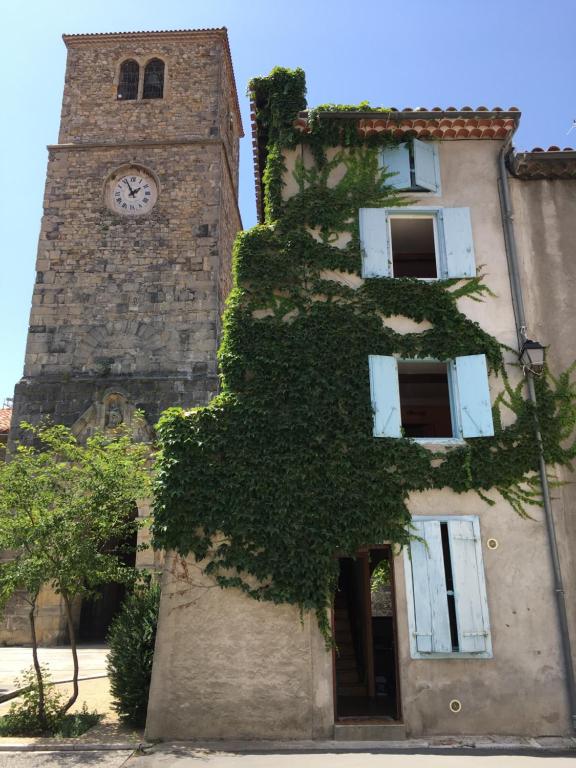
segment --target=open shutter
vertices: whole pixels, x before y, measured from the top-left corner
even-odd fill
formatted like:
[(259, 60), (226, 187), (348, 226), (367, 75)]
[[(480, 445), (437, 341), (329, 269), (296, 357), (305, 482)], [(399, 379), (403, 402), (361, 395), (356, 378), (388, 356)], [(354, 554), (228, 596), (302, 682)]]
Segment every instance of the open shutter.
[(388, 237), (388, 215), (386, 209), (372, 208), (361, 208), (359, 212), (359, 223), (362, 258), (362, 277), (369, 277), (390, 276)]
[(439, 172), (438, 153), (436, 144), (413, 139), (413, 143), (415, 178), (416, 185), (433, 192), (439, 192), (440, 187), (439, 178)]
[(410, 165), (409, 144), (403, 143), (396, 146), (383, 149), (381, 155), (381, 162), (387, 173), (395, 173), (395, 175), (386, 180), (386, 184), (397, 189), (408, 189), (412, 186), (411, 182)]
[(469, 208), (458, 207), (456, 208), (445, 208), (440, 212), (443, 228), (447, 274), (448, 277), (475, 277), (476, 269), (472, 233), (472, 228)]
[(453, 520), (448, 523), (449, 538), (454, 586), (455, 606), (458, 631), (459, 650), (463, 653), (481, 653), (489, 650), (489, 625), (486, 592), (478, 529), (471, 520)]
[(421, 653), (448, 653), (452, 651), (451, 638), (440, 524), (438, 521), (413, 521), (416, 535), (422, 538), (424, 542), (413, 540), (410, 545), (415, 624), (414, 631), (417, 651)]
[(494, 433), (486, 357), (482, 354), (456, 357), (455, 365), (459, 413), (462, 436), (467, 438), (493, 436)]
[(371, 396), (374, 415), (373, 436), (378, 437), (401, 437), (401, 426), (400, 403), (397, 363), (396, 359), (391, 356), (370, 355), (369, 360)]

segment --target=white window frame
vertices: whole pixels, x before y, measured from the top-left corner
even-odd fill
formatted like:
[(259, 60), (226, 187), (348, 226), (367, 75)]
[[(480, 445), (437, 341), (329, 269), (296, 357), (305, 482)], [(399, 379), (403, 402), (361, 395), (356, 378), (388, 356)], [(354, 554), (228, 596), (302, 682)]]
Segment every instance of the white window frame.
[(413, 364), (430, 363), (446, 363), (451, 417), (453, 435), (449, 437), (405, 437), (410, 441), (421, 444), (452, 445), (461, 445), (466, 443), (462, 433), (462, 426), (460, 418), (459, 396), (457, 382), (456, 369), (455, 371), (456, 364), (454, 359), (444, 360), (440, 360), (433, 358), (418, 358), (414, 359), (402, 358), (397, 358), (398, 367), (405, 363)]
[(448, 523), (452, 521), (467, 521), (472, 523), (475, 540), (476, 560), (481, 577), (479, 581), (480, 597), (484, 622), (486, 641), (486, 650), (477, 653), (457, 651), (445, 652), (420, 652), (417, 647), (416, 622), (414, 596), (414, 585), (412, 563), (409, 547), (405, 547), (403, 552), (406, 590), (410, 653), (412, 659), (489, 659), (493, 658), (493, 652), (488, 605), (484, 564), (480, 534), (480, 526), (479, 515), (458, 515), (424, 516), (414, 515), (412, 521), (433, 521), (441, 523)]
[(391, 277), (394, 277), (393, 245), (390, 219), (406, 218), (411, 219), (427, 218), (433, 220), (434, 241), (437, 277), (433, 278), (414, 278), (426, 282), (435, 282), (439, 280), (448, 279), (448, 269), (445, 244), (445, 236), (442, 218), (442, 207), (431, 207), (415, 206), (406, 209), (390, 208), (385, 208), (387, 223), (387, 235), (388, 255)]
[[(387, 226), (388, 256), (390, 268), (390, 277), (394, 278), (393, 242), (392, 237), (392, 227), (391, 223), (393, 219), (431, 219), (433, 224), (433, 231), (437, 277), (432, 278), (414, 278), (426, 282), (434, 282), (447, 277), (447, 268), (444, 244), (443, 230), (439, 233), (441, 226), (441, 218), (438, 214), (441, 209), (429, 209), (414, 208), (406, 209), (406, 212), (388, 208), (386, 217), (387, 219)], [(393, 211), (393, 213), (388, 213), (388, 211)]]

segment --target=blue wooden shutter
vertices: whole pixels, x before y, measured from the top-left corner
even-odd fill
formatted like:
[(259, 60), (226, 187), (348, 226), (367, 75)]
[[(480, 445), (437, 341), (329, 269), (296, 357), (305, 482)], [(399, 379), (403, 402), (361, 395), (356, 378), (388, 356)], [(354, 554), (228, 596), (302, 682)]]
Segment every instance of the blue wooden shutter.
[(400, 402), (397, 363), (396, 359), (390, 356), (369, 355), (369, 362), (371, 398), (374, 415), (373, 436), (378, 437), (401, 437), (401, 425)]
[(388, 237), (388, 215), (386, 209), (374, 208), (361, 208), (359, 212), (359, 224), (362, 258), (362, 277), (369, 277), (390, 276), (390, 271)]
[(447, 277), (472, 277), (476, 276), (476, 270), (471, 221), (469, 208), (459, 207), (455, 208), (443, 208), (439, 214), (442, 224)]
[(416, 185), (433, 192), (439, 192), (440, 186), (439, 172), (438, 153), (436, 144), (421, 141), (414, 138), (413, 142), (415, 181)]
[(396, 175), (387, 179), (385, 183), (397, 189), (408, 189), (412, 186), (411, 182), (410, 165), (409, 146), (406, 142), (396, 146), (383, 149), (381, 153), (381, 163), (384, 167), (387, 173), (395, 173)]
[(425, 541), (413, 540), (410, 545), (415, 626), (413, 627), (416, 650), (421, 653), (448, 653), (452, 651), (443, 554), (440, 523), (434, 520), (414, 521), (415, 534)]
[(494, 431), (488, 378), (487, 363), (484, 354), (455, 357), (455, 370), (457, 389), (459, 419), (463, 437), (477, 437), (494, 436)]
[(479, 525), (469, 520), (456, 520), (449, 521), (448, 526), (450, 549), (454, 587), (455, 606), (458, 632), (459, 651), (463, 653), (482, 653), (490, 650), (488, 609), (481, 550), (479, 538)]

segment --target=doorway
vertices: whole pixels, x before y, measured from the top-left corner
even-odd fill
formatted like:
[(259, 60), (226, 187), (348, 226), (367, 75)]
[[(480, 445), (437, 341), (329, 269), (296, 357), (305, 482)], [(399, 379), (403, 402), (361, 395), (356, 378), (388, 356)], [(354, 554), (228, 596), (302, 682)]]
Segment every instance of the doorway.
[(390, 546), (368, 547), (358, 552), (355, 558), (339, 558), (339, 579), (334, 605), (334, 635), (337, 648), (334, 655), (336, 715), (337, 721), (362, 719), (381, 720), (400, 720), (397, 665), (394, 588)]
[[(82, 599), (78, 631), (78, 641), (84, 643), (105, 643), (111, 623), (118, 613), (127, 594), (126, 585), (115, 582), (109, 582), (98, 586), (93, 597)], [(123, 564), (131, 568), (135, 568), (137, 548), (137, 530), (135, 526), (133, 530), (129, 531), (122, 542), (110, 542), (107, 551), (118, 555)], [(133, 514), (134, 520), (138, 513), (136, 508)]]

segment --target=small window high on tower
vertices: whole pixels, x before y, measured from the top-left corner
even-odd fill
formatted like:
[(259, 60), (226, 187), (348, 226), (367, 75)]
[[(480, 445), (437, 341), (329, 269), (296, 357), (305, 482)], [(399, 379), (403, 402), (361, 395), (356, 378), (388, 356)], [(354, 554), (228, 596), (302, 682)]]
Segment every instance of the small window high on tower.
[(147, 64), (145, 68), (144, 80), (143, 99), (152, 99), (163, 98), (164, 72), (164, 62), (159, 59), (152, 59)]
[(121, 65), (117, 96), (117, 100), (135, 100), (138, 96), (139, 74), (139, 64), (133, 60), (126, 60)]

